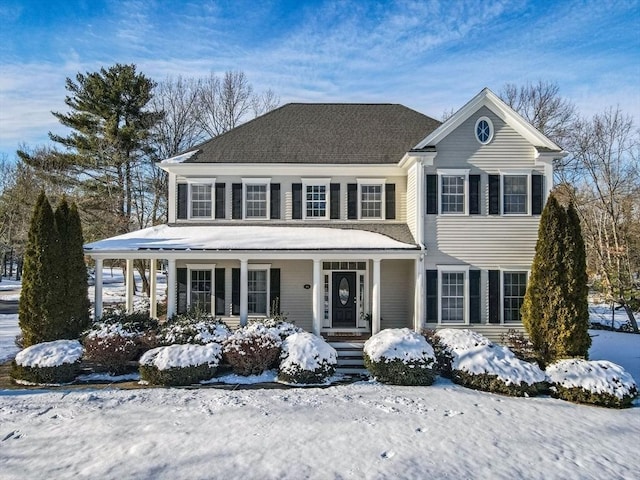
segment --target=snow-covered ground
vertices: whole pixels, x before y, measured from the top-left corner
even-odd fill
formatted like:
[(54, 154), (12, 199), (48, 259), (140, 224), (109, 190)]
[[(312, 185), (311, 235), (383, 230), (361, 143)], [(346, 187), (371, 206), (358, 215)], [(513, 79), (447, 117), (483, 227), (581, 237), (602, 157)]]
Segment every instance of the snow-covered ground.
[[(466, 389), (440, 378), (430, 387), (404, 387), (365, 382), (324, 388), (223, 390), (217, 388), (124, 390), (90, 387), (85, 390), (0, 390), (0, 479), (98, 478), (175, 479), (223, 478), (227, 479), (426, 478), (640, 479), (640, 462), (634, 450), (640, 436), (639, 400), (632, 409), (614, 410), (573, 404), (550, 398), (513, 398)], [(640, 335), (595, 330), (590, 358), (609, 360), (622, 365), (638, 381), (640, 377)], [(7, 340), (18, 334), (17, 316), (0, 317), (0, 358), (6, 357)]]

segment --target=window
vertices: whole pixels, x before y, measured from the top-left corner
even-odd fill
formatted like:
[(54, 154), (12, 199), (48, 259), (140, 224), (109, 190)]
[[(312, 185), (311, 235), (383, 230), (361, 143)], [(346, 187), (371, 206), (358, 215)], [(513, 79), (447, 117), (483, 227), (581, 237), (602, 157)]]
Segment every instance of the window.
[(258, 315), (267, 315), (268, 313), (268, 270), (249, 269), (248, 274), (248, 313)]
[(203, 312), (212, 312), (212, 270), (190, 270), (190, 305), (191, 307)]
[(528, 214), (528, 191), (529, 175), (503, 175), (503, 214)]
[(251, 183), (244, 184), (245, 194), (245, 199), (244, 206), (245, 210), (244, 218), (253, 219), (264, 219), (268, 218), (268, 184), (263, 183), (259, 184)]
[(527, 285), (527, 272), (503, 272), (503, 317), (504, 323), (517, 323), (521, 322), (521, 318), (520, 311), (523, 303)]
[(213, 207), (212, 204), (212, 192), (213, 184), (206, 183), (194, 183), (189, 184), (190, 194), (190, 218), (212, 218)]
[(330, 179), (303, 179), (304, 205), (304, 219), (328, 219), (329, 209), (328, 210), (329, 185)]
[(493, 127), (492, 123), (490, 119), (486, 117), (480, 117), (477, 121), (475, 125), (475, 134), (477, 141), (483, 145), (488, 144), (492, 140), (493, 136)]
[(383, 203), (383, 197), (382, 195), (383, 189), (381, 184), (364, 184), (360, 186), (360, 218), (367, 219), (382, 219), (383, 217), (382, 207)]
[(465, 323), (465, 272), (441, 272), (441, 323)]
[(465, 176), (457, 175), (454, 176), (446, 175), (441, 176), (442, 183), (441, 206), (441, 213), (446, 214), (451, 214), (456, 213), (461, 214), (465, 213)]

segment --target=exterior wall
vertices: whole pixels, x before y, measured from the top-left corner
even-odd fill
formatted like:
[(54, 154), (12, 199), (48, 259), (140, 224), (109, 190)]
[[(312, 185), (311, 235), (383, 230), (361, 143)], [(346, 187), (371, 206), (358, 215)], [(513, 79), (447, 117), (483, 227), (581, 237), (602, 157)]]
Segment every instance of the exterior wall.
[(380, 298), (381, 324), (381, 329), (390, 328), (413, 328), (414, 287), (415, 265), (413, 260), (382, 260), (381, 265), (381, 294)]
[(418, 212), (417, 203), (417, 178), (419, 174), (420, 168), (419, 164), (415, 164), (409, 169), (406, 181), (406, 222), (415, 240), (419, 238), (418, 231), (418, 222), (422, 220), (417, 219)]

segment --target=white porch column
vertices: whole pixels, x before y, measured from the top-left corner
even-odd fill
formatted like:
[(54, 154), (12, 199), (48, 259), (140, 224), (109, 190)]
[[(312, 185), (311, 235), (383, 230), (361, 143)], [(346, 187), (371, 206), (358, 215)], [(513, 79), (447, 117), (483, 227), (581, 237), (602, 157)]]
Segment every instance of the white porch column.
[(102, 317), (103, 309), (103, 300), (102, 296), (103, 284), (103, 259), (99, 258), (95, 258), (95, 273), (94, 277), (95, 285), (95, 292), (94, 315), (94, 320), (98, 320)]
[(126, 276), (125, 281), (126, 297), (126, 312), (129, 313), (133, 312), (134, 283), (134, 274), (133, 259), (126, 259)]
[(424, 291), (424, 270), (422, 257), (415, 260), (415, 281), (414, 290), (415, 294), (414, 303), (414, 330), (419, 333), (422, 330), (424, 314), (424, 302), (425, 298)]
[(169, 319), (176, 314), (177, 306), (177, 297), (176, 293), (177, 283), (177, 276), (176, 259), (168, 259), (167, 291), (167, 319)]
[(320, 335), (322, 320), (321, 306), (322, 304), (320, 297), (321, 291), (321, 277), (320, 260), (314, 259), (313, 262), (312, 287), (312, 301), (313, 323), (313, 333), (316, 335)]
[(247, 325), (248, 319), (248, 259), (241, 259), (240, 262), (240, 325), (243, 326)]
[(373, 259), (373, 270), (372, 299), (372, 334), (375, 334), (379, 332), (381, 327), (380, 323), (380, 265), (381, 259)]
[(156, 259), (150, 259), (149, 284), (149, 295), (150, 307), (149, 314), (151, 318), (157, 318), (157, 282)]

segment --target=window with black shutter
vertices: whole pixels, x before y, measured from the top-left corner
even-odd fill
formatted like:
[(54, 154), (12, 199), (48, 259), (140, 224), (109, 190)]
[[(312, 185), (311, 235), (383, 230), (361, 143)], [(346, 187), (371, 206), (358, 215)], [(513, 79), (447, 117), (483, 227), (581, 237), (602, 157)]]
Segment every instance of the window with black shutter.
[(181, 183), (183, 184), (177, 184), (177, 219), (187, 219), (188, 211), (188, 184)]
[(426, 214), (438, 214), (438, 176), (434, 174), (426, 175)]
[(280, 183), (270, 183), (270, 219), (281, 219), (281, 206)]
[(179, 268), (176, 270), (177, 280), (177, 311), (178, 315), (186, 312), (188, 307), (187, 303), (188, 273), (186, 268)]
[(302, 219), (302, 183), (296, 183), (292, 185), (292, 219)]
[(233, 183), (232, 186), (232, 219), (242, 219), (242, 205), (243, 189), (241, 183)]
[(469, 319), (470, 323), (481, 323), (481, 298), (480, 294), (481, 286), (481, 270), (469, 270), (469, 284), (470, 304), (469, 302), (470, 315)]
[(226, 187), (225, 183), (215, 183), (215, 219), (224, 219), (226, 216), (225, 207), (226, 209), (225, 196), (225, 191)]
[(340, 210), (340, 204), (341, 184), (330, 184), (330, 219), (341, 219)]
[(233, 268), (232, 271), (232, 315), (240, 315), (240, 268)]
[(438, 323), (438, 270), (426, 270), (426, 323)]
[(488, 290), (489, 298), (489, 323), (497, 324), (500, 323), (500, 270), (489, 270), (488, 274), (489, 286)]
[(215, 268), (215, 315), (225, 315), (225, 268)]
[(358, 214), (357, 212), (358, 208), (358, 188), (357, 184), (347, 184), (347, 219), (358, 219)]
[(543, 208), (543, 191), (544, 177), (541, 175), (533, 174), (531, 177), (531, 191), (532, 197), (531, 201), (532, 207), (532, 215), (541, 215)]
[(489, 175), (488, 179), (489, 181), (489, 215), (500, 215), (500, 184), (501, 182), (500, 175)]
[(280, 314), (281, 312), (281, 305), (280, 282), (280, 276), (281, 272), (279, 268), (270, 268), (270, 300), (269, 311), (271, 315)]
[(396, 219), (396, 209), (395, 188), (395, 184), (391, 183), (387, 183), (385, 186), (385, 219)]
[(481, 213), (480, 206), (480, 193), (481, 175), (469, 175), (469, 215), (478, 215)]

